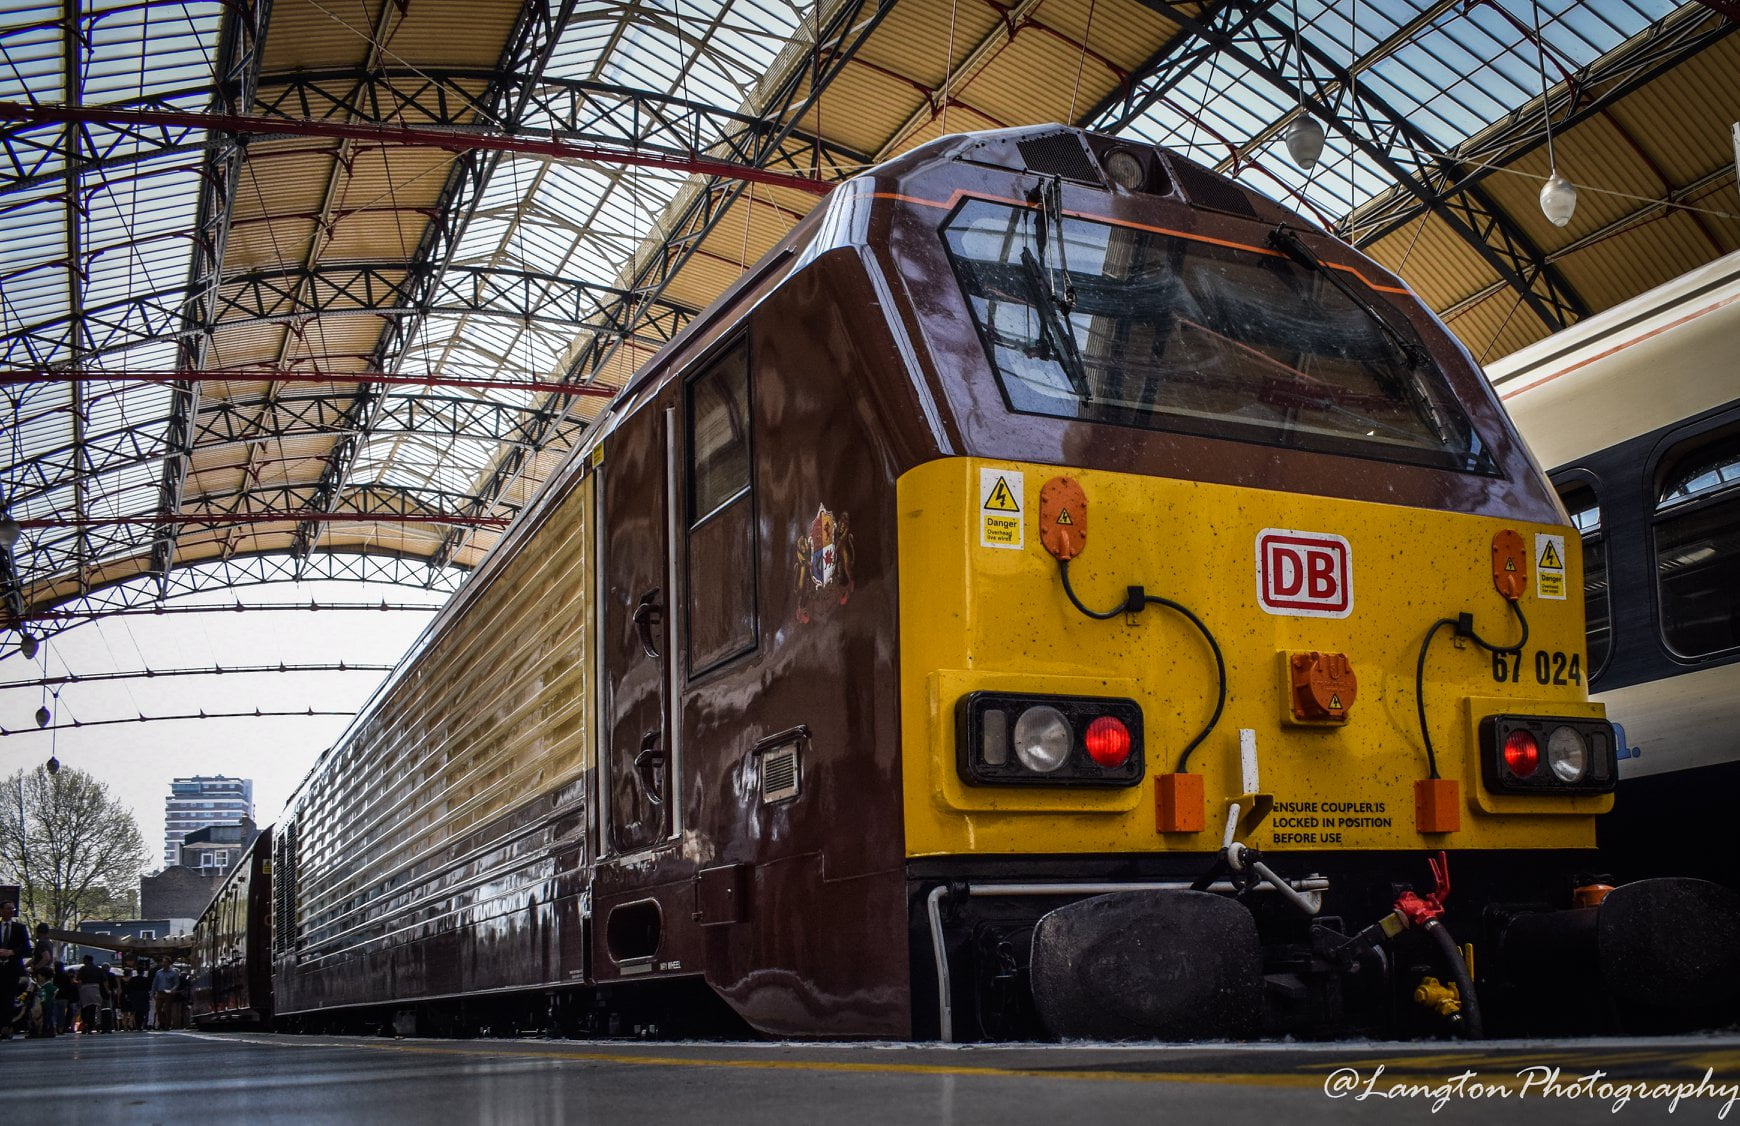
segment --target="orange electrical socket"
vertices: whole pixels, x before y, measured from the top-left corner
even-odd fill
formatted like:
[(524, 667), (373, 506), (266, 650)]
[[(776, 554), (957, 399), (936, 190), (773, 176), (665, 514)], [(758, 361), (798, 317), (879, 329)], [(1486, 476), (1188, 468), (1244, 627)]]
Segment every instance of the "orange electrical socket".
[(1513, 530), (1505, 529), (1495, 533), (1492, 542), (1492, 564), (1494, 584), (1501, 596), (1510, 601), (1517, 601), (1526, 590), (1528, 578), (1528, 553), (1521, 535)]
[(1078, 481), (1068, 477), (1055, 477), (1046, 482), (1040, 490), (1039, 519), (1040, 538), (1045, 549), (1056, 558), (1063, 561), (1071, 560), (1083, 550), (1087, 533), (1087, 516), (1085, 495)]

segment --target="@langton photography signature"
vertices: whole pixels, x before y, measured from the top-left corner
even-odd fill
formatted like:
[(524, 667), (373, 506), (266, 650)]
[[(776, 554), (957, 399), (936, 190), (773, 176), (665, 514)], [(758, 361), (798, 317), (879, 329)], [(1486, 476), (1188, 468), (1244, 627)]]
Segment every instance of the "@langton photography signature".
[(1719, 1080), (1711, 1067), (1698, 1079), (1616, 1078), (1601, 1069), (1580, 1073), (1557, 1066), (1534, 1065), (1509, 1073), (1486, 1075), (1471, 1069), (1439, 1079), (1386, 1077), (1383, 1064), (1365, 1070), (1351, 1066), (1338, 1068), (1328, 1074), (1323, 1083), (1324, 1094), (1331, 1099), (1350, 1099), (1356, 1102), (1377, 1099), (1427, 1101), (1433, 1114), (1453, 1102), (1479, 1100), (1572, 1100), (1599, 1104), (1616, 1114), (1631, 1103), (1665, 1106), (1670, 1113), (1695, 1102), (1699, 1109), (1712, 1108), (1718, 1121), (1726, 1120), (1740, 1099), (1740, 1082)]

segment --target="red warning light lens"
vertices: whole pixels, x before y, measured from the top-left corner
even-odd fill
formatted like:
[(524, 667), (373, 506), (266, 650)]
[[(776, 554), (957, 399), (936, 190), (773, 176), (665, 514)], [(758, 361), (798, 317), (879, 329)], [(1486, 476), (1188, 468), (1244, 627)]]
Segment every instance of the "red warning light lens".
[(1091, 722), (1085, 734), (1085, 744), (1090, 756), (1101, 767), (1113, 769), (1123, 766), (1130, 756), (1132, 742), (1129, 730), (1123, 722), (1111, 716), (1101, 716)]
[(1539, 747), (1536, 739), (1530, 732), (1523, 730), (1512, 731), (1506, 739), (1503, 750), (1505, 763), (1510, 772), (1518, 778), (1527, 778), (1534, 774), (1539, 764)]

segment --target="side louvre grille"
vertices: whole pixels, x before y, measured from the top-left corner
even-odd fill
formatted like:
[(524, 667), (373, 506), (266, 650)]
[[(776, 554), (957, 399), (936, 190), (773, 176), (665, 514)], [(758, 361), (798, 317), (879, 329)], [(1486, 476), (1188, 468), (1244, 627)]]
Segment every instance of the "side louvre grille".
[(272, 950), (275, 957), (289, 953), (295, 947), (296, 839), (296, 822), (287, 819), (274, 837), (274, 855), (272, 859)]
[(786, 745), (763, 754), (761, 762), (761, 793), (764, 804), (797, 797), (800, 779), (797, 745)]

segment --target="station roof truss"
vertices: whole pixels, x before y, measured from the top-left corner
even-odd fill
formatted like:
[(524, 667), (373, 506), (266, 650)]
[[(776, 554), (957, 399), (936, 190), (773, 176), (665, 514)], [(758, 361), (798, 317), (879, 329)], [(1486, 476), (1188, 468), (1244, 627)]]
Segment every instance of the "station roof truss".
[[(204, 591), (292, 579), (361, 578), (453, 591), (630, 376), (847, 175), (946, 133), (1061, 120), (1173, 147), (1291, 205), (1403, 276), (1481, 359), (1502, 355), (1740, 246), (1731, 121), (1740, 99), (1740, 7), (1734, 0), (1293, 0), (352, 0), (19, 0), (0, 15), (0, 501), (22, 537), (0, 560), (5, 638)], [(1327, 126), (1325, 157), (1308, 173), (1290, 162), (1280, 138), (1300, 114)], [(1580, 189), (1577, 215), (1562, 229), (1544, 219), (1535, 198), (1553, 166)]]

